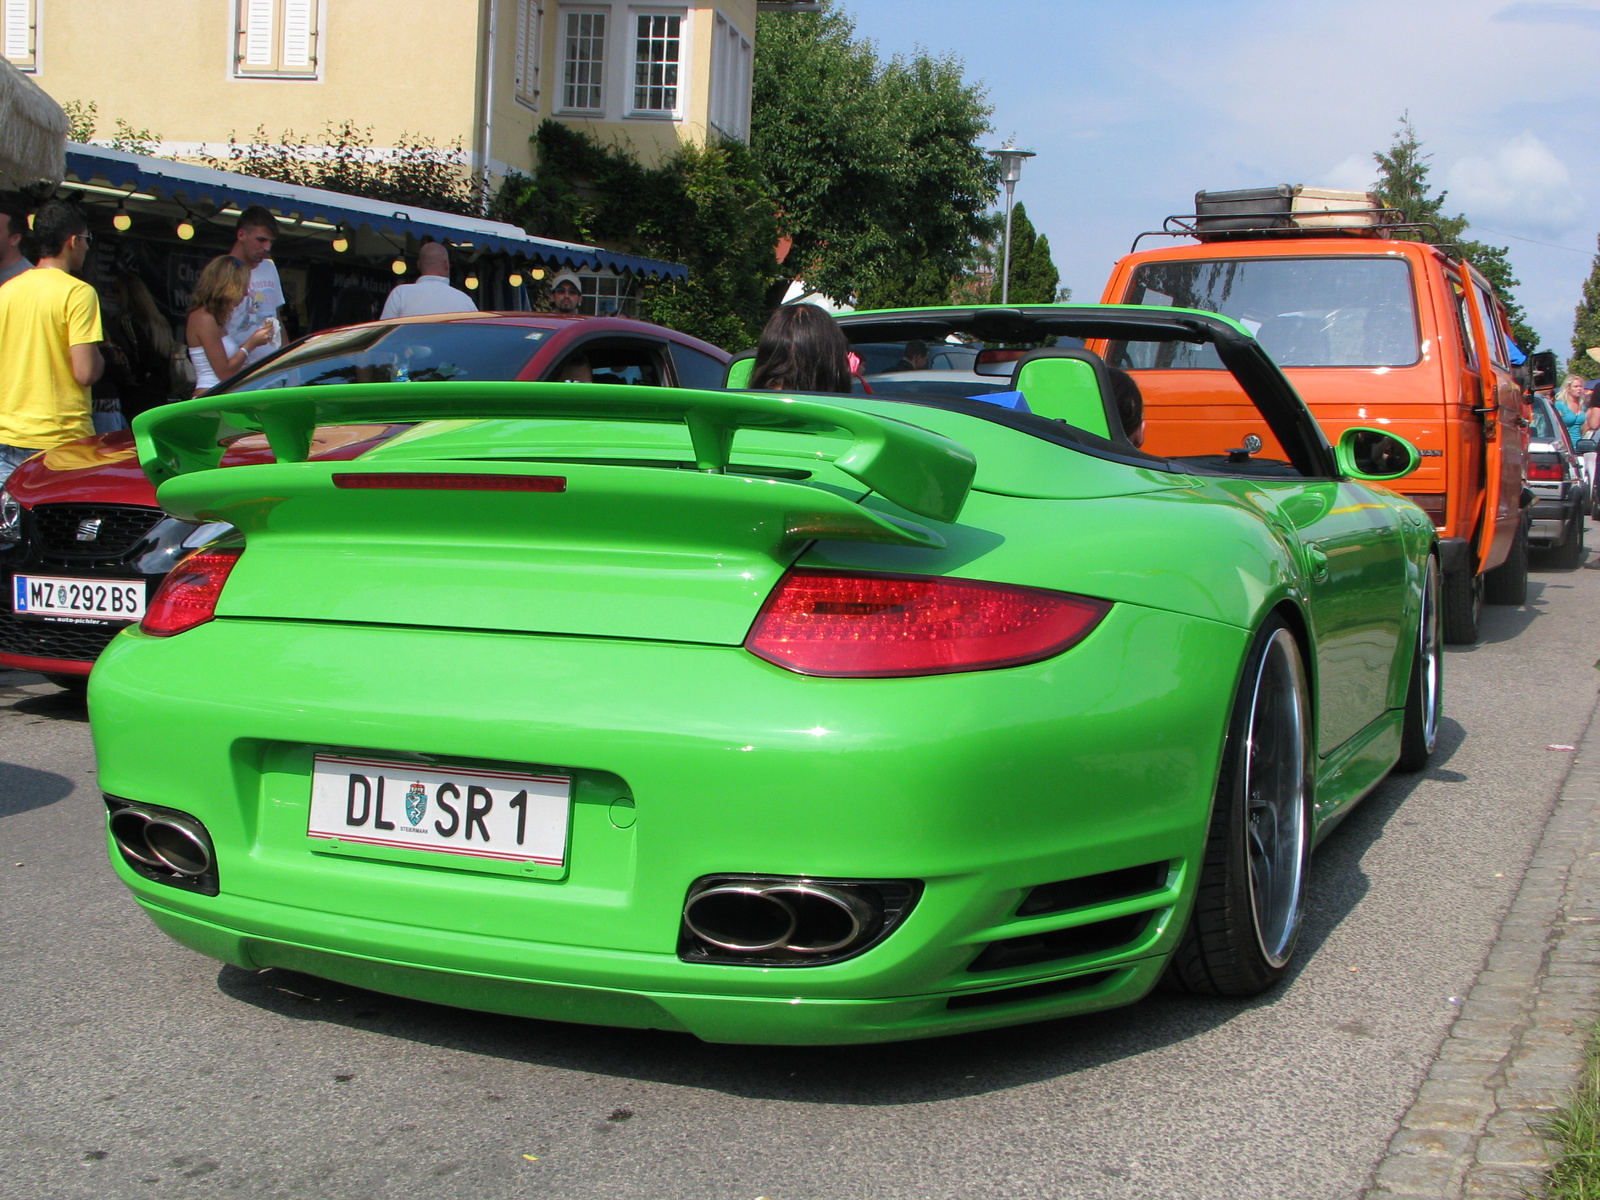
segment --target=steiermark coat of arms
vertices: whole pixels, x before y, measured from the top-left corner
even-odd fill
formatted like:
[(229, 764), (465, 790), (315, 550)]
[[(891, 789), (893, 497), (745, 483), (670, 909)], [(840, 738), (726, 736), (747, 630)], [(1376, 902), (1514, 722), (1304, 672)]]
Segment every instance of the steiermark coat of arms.
[(414, 782), (409, 788), (405, 797), (405, 808), (410, 823), (414, 826), (420, 823), (427, 809), (428, 800), (425, 788), (420, 782)]

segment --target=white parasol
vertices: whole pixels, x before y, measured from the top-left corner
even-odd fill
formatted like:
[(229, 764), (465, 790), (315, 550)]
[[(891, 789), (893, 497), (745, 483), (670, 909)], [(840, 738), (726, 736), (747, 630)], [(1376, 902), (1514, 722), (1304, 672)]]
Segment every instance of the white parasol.
[(70, 127), (68, 118), (59, 105), (31, 79), (0, 58), (0, 189), (17, 189), (41, 182), (60, 183), (64, 177), (66, 136)]

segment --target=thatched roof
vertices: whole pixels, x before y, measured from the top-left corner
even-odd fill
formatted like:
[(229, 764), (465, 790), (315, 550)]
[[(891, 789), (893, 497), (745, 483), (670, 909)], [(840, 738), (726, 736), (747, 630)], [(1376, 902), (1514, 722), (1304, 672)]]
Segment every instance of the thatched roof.
[(66, 114), (33, 80), (0, 57), (0, 189), (17, 189), (44, 181), (58, 183), (63, 179), (65, 170), (64, 154), (69, 124)]

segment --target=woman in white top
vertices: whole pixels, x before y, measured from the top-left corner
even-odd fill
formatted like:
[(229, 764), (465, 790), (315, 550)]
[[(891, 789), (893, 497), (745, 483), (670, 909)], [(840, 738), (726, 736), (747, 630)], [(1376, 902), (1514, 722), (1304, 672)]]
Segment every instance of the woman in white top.
[(225, 255), (214, 259), (205, 266), (193, 292), (186, 327), (186, 343), (196, 377), (196, 396), (202, 395), (242, 368), (250, 351), (272, 340), (274, 323), (269, 320), (252, 332), (241, 345), (224, 335), (223, 328), (228, 318), (245, 296), (250, 280), (249, 270), (238, 259)]

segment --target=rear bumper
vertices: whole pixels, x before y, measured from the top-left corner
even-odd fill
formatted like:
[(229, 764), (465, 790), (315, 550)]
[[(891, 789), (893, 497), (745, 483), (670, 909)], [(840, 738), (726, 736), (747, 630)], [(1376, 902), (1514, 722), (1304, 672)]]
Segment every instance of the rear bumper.
[(327, 948), (344, 940), (332, 929), (314, 944), (255, 936), (167, 909), (141, 898), (141, 905), (159, 928), (177, 941), (211, 957), (248, 969), (283, 968), (375, 991), (434, 1003), (527, 1018), (690, 1033), (707, 1042), (812, 1045), (878, 1042), (940, 1036), (1095, 1011), (1137, 1002), (1155, 986), (1166, 963), (1166, 954), (1124, 961), (1118, 967), (1036, 979), (1025, 986), (885, 998), (858, 999), (797, 996), (742, 996), (653, 991), (539, 981), (483, 969), (469, 971)]
[(1529, 541), (1542, 547), (1555, 547), (1563, 544), (1569, 532), (1582, 517), (1582, 495), (1575, 492), (1565, 500), (1547, 499), (1537, 499), (1531, 507), (1531, 521), (1529, 531)]
[(62, 659), (0, 653), (0, 667), (49, 674), (67, 675), (87, 678), (91, 672), (94, 662), (69, 659)]
[[(101, 784), (108, 793), (189, 813), (204, 823), (215, 846), (221, 893), (206, 897), (141, 878), (113, 851), (115, 869), (164, 931), (203, 952), (245, 967), (282, 966), (435, 1002), (555, 1019), (679, 1029), (719, 1042), (827, 1043), (923, 1037), (1109, 1007), (1137, 1000), (1156, 980), (1186, 920), (1246, 631), (1121, 604), (1087, 640), (1058, 659), (1009, 670), (902, 680), (827, 680), (794, 676), (733, 647), (221, 619), (169, 639), (126, 630), (101, 658), (90, 683)], [(307, 838), (311, 753), (320, 746), (538, 765), (574, 775), (567, 874), (557, 879), (462, 869)], [(862, 955), (826, 966), (764, 968), (685, 962), (677, 956), (682, 904), (694, 879), (721, 872), (922, 880), (924, 893), (902, 925)], [(1163, 890), (1024, 919), (1017, 906), (1031, 886), (1151, 863), (1172, 864)], [(975, 973), (968, 966), (991, 943), (1139, 915), (1138, 929), (1114, 947)], [(619, 792), (632, 798), (638, 819), (622, 828), (609, 817)], [(251, 672), (218, 670), (229, 661), (271, 665)], [(1026, 987), (989, 1004), (981, 996)]]

